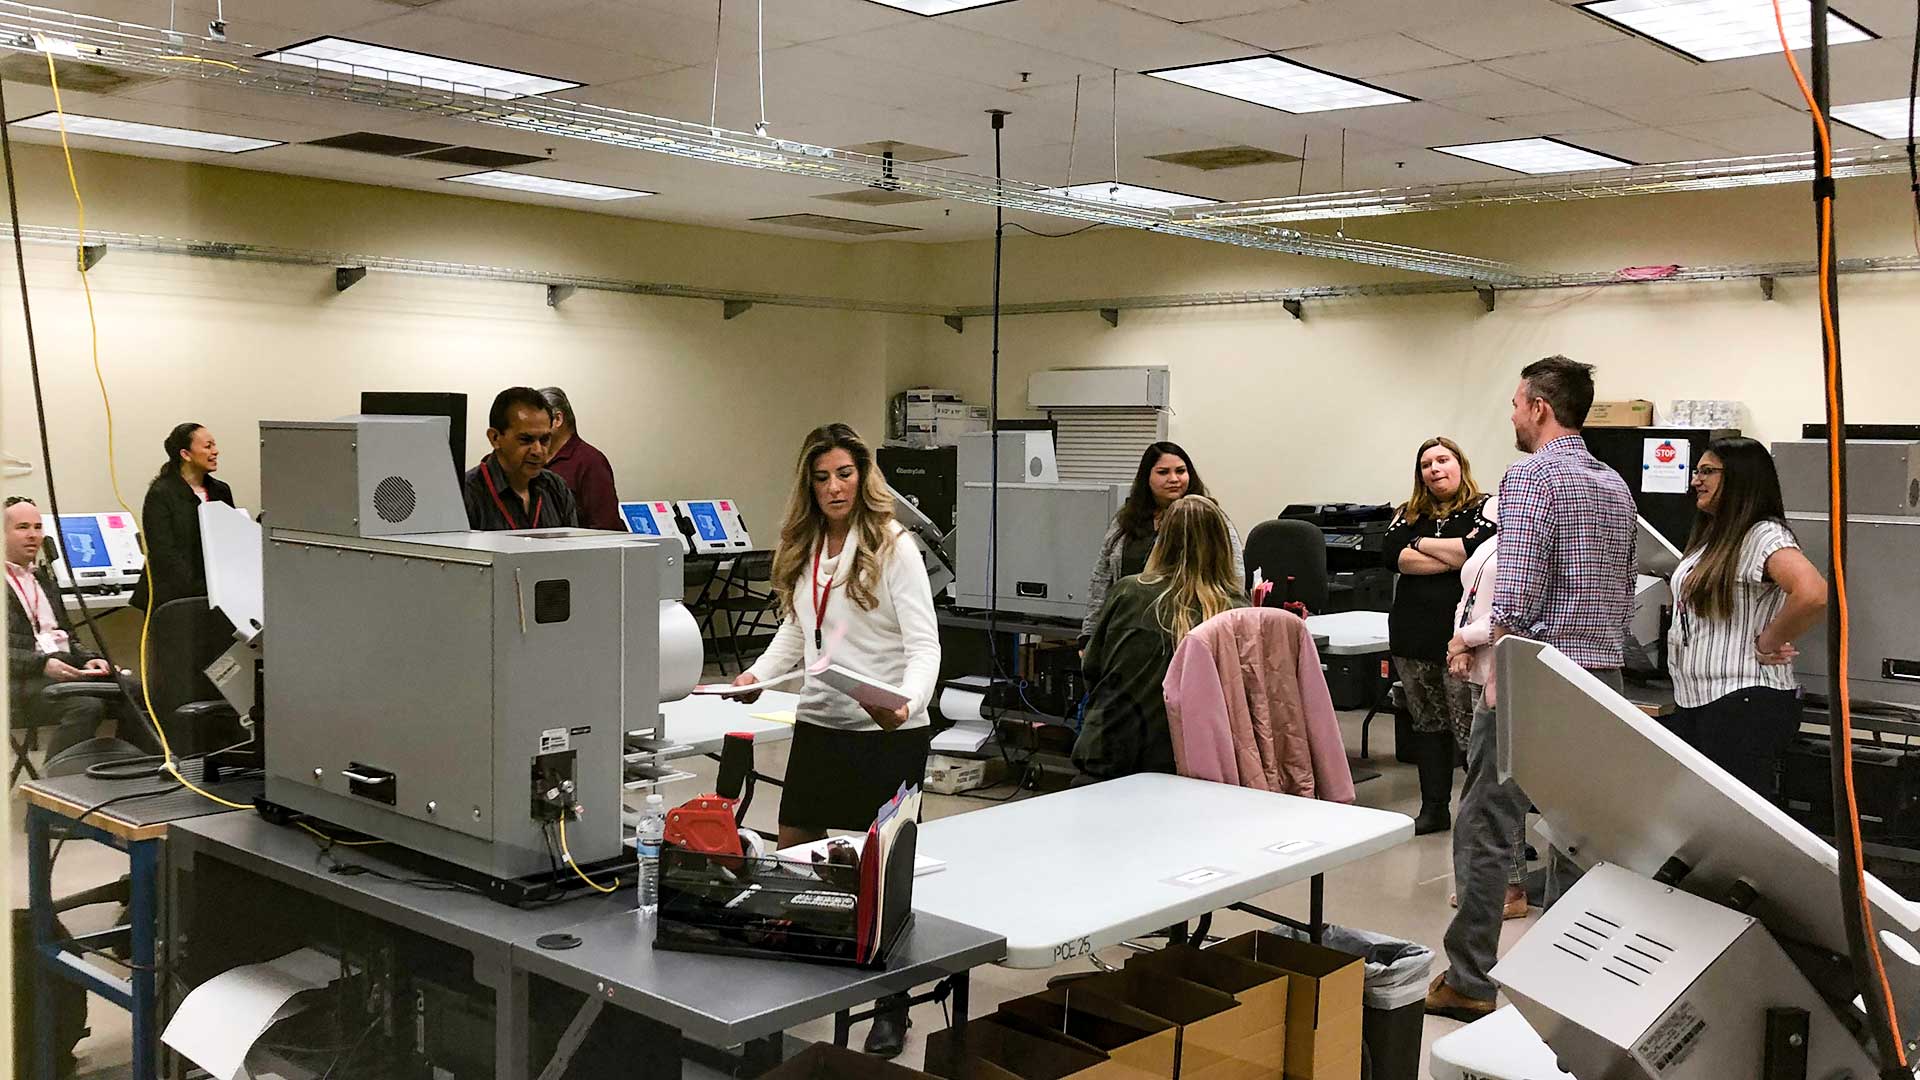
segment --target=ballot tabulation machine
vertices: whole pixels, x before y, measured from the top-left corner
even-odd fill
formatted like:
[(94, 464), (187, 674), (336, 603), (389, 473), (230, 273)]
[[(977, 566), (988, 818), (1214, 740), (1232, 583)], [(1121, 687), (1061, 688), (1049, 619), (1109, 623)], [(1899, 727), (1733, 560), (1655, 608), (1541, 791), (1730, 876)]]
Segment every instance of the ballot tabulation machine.
[[(1763, 1069), (1763, 1062), (1806, 1062), (1796, 1077), (1876, 1076), (1850, 974), (1836, 851), (1549, 645), (1509, 636), (1498, 647), (1500, 773), (1516, 780), (1539, 809), (1552, 842), (1587, 871), (1496, 965), (1492, 975), (1565, 1070), (1581, 1080), (1716, 1080), (1789, 1075)], [(1920, 967), (1904, 959), (1920, 939), (1920, 910), (1869, 875), (1864, 894), (1885, 943), (1887, 977), (1905, 1031), (1920, 1023)]]
[[(262, 421), (266, 709), (273, 723), (266, 753), (267, 801), (419, 851), (500, 884), (551, 873), (556, 829), (564, 815), (570, 853), (585, 867), (620, 857), (624, 750), (627, 731), (653, 729), (663, 691), (662, 634), (683, 635), (691, 619), (668, 614), (681, 592), (681, 553), (676, 546), (625, 534), (577, 530), (469, 532), (460, 492), (446, 465), (446, 418), (355, 416), (333, 421)], [(690, 686), (694, 671), (665, 679)]]

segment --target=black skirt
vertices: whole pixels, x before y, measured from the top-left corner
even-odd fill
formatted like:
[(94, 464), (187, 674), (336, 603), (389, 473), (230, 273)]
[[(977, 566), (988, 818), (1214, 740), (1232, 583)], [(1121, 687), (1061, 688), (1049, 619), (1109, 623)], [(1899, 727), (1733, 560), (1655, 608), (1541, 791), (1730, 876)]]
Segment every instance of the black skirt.
[(901, 785), (923, 783), (931, 736), (929, 726), (886, 731), (848, 731), (799, 720), (794, 727), (779, 814), (780, 825), (798, 829), (864, 831), (870, 827), (878, 811), (896, 794)]

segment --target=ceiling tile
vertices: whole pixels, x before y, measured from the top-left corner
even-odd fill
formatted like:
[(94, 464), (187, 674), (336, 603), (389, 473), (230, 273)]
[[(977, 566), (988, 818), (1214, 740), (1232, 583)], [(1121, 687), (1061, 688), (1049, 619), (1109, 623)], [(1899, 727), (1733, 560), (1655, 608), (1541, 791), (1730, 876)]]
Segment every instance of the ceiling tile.
[(1583, 106), (1563, 111), (1506, 117), (1501, 118), (1503, 123), (1528, 135), (1558, 135), (1623, 129), (1636, 126), (1636, 121), (1610, 111), (1588, 106)]
[(1455, 21), (1409, 30), (1410, 35), (1443, 50), (1469, 59), (1478, 60), (1621, 40), (1623, 32), (1573, 9), (1548, 4), (1514, 4), (1512, 10), (1497, 16)]
[(1586, 132), (1579, 137), (1580, 144), (1589, 148), (1640, 163), (1663, 163), (1714, 159), (1726, 156), (1726, 150), (1716, 145), (1655, 128), (1630, 128), (1619, 130)]
[(1674, 124), (1771, 116), (1787, 111), (1787, 107), (1770, 97), (1751, 90), (1738, 90), (1706, 95), (1664, 100), (1660, 102), (1624, 105), (1618, 108), (1619, 112), (1651, 124), (1670, 126)]
[(1454, 98), (1446, 101), (1447, 107), (1467, 114), (1493, 118), (1533, 115), (1570, 110), (1581, 107), (1581, 103), (1537, 88), (1528, 88), (1521, 91), (1511, 91)]
[(975, 32), (939, 19), (922, 18), (913, 23), (834, 39), (812, 46), (868, 61), (882, 61), (913, 70), (947, 76), (1011, 90), (1026, 85), (1070, 84), (1075, 74), (1105, 78), (1112, 73), (1109, 66)]
[(1265, 11), (1297, 6), (1305, 0), (1113, 0), (1123, 6), (1183, 24), (1223, 19)]
[(1737, 155), (1758, 155), (1790, 153), (1809, 149), (1812, 137), (1809, 123), (1803, 118), (1783, 109), (1777, 116), (1713, 121), (1699, 123), (1670, 125), (1668, 129), (1684, 137), (1697, 139), (1720, 146)]
[(1650, 43), (1635, 39), (1516, 55), (1487, 61), (1486, 66), (1498, 72), (1541, 85), (1557, 88), (1569, 81), (1609, 78), (1622, 82), (1644, 83), (1661, 79), (1682, 80), (1702, 66), (1694, 64)]
[(941, 17), (941, 22), (1020, 43), (1046, 42), (1050, 50), (1125, 71), (1137, 71), (1235, 58), (1247, 54), (1244, 44), (1102, 0), (1045, 0), (1041, 3), (1001, 3)]
[(1374, 80), (1387, 89), (1425, 100), (1448, 100), (1480, 94), (1523, 93), (1537, 90), (1532, 84), (1498, 73), (1478, 64), (1456, 64), (1450, 66), (1393, 74)]
[[(715, 51), (716, 26), (712, 14), (683, 14), (611, 0), (594, 0), (586, 4), (569, 8), (541, 20), (541, 35), (599, 50), (662, 62), (669, 66), (696, 65), (711, 68)], [(752, 58), (759, 48), (750, 23), (744, 27), (735, 21), (724, 26), (719, 43), (722, 54), (737, 64), (739, 57)]]
[(1281, 54), (1286, 58), (1331, 73), (1357, 78), (1457, 65), (1461, 58), (1400, 34), (1387, 34), (1290, 50)]
[(1514, 136), (1512, 129), (1497, 121), (1467, 115), (1435, 103), (1418, 102), (1399, 106), (1322, 114), (1329, 117), (1346, 117), (1345, 123), (1353, 130), (1400, 145), (1432, 145), (1495, 140)]
[(1493, 17), (1512, 9), (1515, 3), (1546, 4), (1552, 0), (1391, 0), (1362, 4), (1344, 0), (1312, 0), (1291, 7), (1194, 24), (1198, 28), (1272, 51), (1277, 51), (1367, 36), (1410, 31), (1418, 27), (1480, 17)]
[(661, 59), (488, 25), (448, 18), (428, 8), (356, 29), (356, 40), (586, 84), (614, 81), (671, 69), (675, 65)]

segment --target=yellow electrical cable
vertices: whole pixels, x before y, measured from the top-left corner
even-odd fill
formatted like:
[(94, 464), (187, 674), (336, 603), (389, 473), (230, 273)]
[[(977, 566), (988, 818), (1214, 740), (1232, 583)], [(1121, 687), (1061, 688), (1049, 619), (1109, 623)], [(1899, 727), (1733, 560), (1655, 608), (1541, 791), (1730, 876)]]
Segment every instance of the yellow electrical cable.
[(559, 844), (562, 857), (567, 864), (582, 881), (599, 892), (605, 894), (615, 892), (619, 884), (619, 878), (614, 878), (612, 886), (603, 886), (595, 882), (580, 869), (570, 852), (566, 838), (565, 824), (566, 816), (564, 812), (560, 816), (558, 827)]
[[(58, 121), (61, 147), (71, 190), (76, 206), (78, 242), (81, 254), (78, 263), (89, 323), (91, 360), (106, 418), (108, 472), (116, 503), (131, 518), (136, 516), (125, 500), (118, 483), (114, 421), (110, 396), (101, 366), (97, 320), (84, 253), (86, 238), (86, 211), (71, 153), (54, 55), (49, 51), (46, 55), (55, 114)], [(252, 809), (251, 805), (231, 801), (206, 791), (185, 778), (180, 771), (164, 729), (153, 707), (147, 677), (147, 656), (154, 597), (151, 567), (144, 536), (136, 532), (148, 578), (148, 596), (141, 629), (139, 671), (143, 702), (161, 746), (163, 757), (162, 770), (188, 789), (217, 804), (233, 809)]]

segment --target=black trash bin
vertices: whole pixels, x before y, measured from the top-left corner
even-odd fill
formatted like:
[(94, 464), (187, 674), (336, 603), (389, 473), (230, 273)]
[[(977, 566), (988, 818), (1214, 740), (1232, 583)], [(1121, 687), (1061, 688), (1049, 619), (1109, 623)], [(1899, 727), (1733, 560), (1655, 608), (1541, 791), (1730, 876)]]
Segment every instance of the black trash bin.
[[(1370, 931), (1328, 925), (1321, 941), (1325, 947), (1360, 957), (1364, 960), (1363, 1021), (1363, 1080), (1418, 1080), (1420, 1071), (1426, 985), (1434, 953), (1429, 947)], [(1306, 934), (1277, 927), (1275, 933), (1288, 933), (1304, 941)]]

